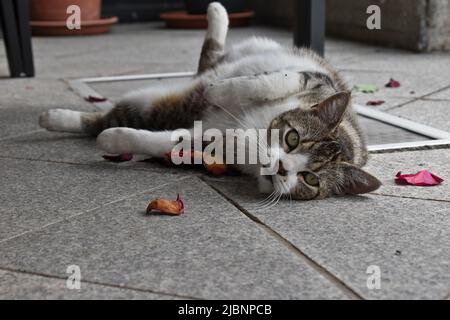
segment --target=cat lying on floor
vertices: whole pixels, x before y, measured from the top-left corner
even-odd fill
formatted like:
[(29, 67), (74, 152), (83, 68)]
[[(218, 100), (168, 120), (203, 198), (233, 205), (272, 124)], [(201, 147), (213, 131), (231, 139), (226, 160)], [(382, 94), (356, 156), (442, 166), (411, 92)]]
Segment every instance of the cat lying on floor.
[(352, 110), (350, 91), (338, 73), (320, 57), (306, 49), (286, 48), (271, 40), (263, 38), (252, 38), (225, 50), (225, 42), (228, 29), (228, 14), (220, 3), (211, 3), (208, 9), (208, 28), (202, 49), (197, 75), (187, 86), (155, 88), (133, 92), (127, 95), (108, 112), (80, 112), (62, 109), (49, 110), (40, 116), (40, 125), (51, 131), (86, 133), (97, 137), (98, 147), (111, 154), (131, 153), (162, 157), (178, 143), (172, 136), (175, 130), (183, 128), (193, 131), (194, 121), (202, 121), (202, 130), (219, 129), (226, 139), (225, 131), (230, 128), (246, 129), (265, 129), (278, 132), (279, 138), (267, 143), (245, 144), (246, 151), (251, 154), (262, 150), (276, 165), (276, 171), (269, 174), (262, 174), (263, 164), (236, 164), (241, 172), (255, 176), (262, 192), (271, 193), (273, 197), (289, 196), (293, 199), (309, 200), (323, 198), (333, 194), (361, 194), (376, 190), (380, 185), (380, 181), (360, 168), (367, 162), (366, 142)]

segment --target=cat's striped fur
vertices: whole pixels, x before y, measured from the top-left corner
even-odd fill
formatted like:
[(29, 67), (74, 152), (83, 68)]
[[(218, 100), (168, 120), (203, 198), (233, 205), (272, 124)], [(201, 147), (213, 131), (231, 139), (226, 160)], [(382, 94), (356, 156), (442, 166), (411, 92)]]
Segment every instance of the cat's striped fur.
[[(280, 166), (278, 174), (267, 177), (260, 177), (260, 165), (238, 165), (242, 172), (256, 176), (262, 191), (290, 194), (295, 199), (323, 198), (331, 194), (371, 192), (380, 186), (379, 180), (360, 169), (367, 161), (366, 143), (352, 110), (349, 89), (338, 73), (323, 59), (308, 49), (286, 48), (268, 39), (252, 38), (225, 51), (225, 42), (228, 24), (227, 12), (219, 3), (212, 3), (208, 10), (209, 26), (202, 49), (197, 76), (188, 86), (177, 88), (155, 88), (126, 95), (110, 112), (83, 113), (66, 110), (51, 110), (41, 116), (40, 124), (49, 130), (87, 133), (98, 137), (98, 146), (110, 153), (141, 153), (159, 157), (172, 148), (176, 142), (170, 140), (172, 130), (192, 127), (195, 120), (203, 120), (203, 129), (216, 128), (223, 133), (230, 128), (253, 129), (277, 129), (281, 131), (280, 140), (270, 146), (266, 146), (267, 150), (277, 148)], [(299, 134), (299, 144), (290, 150), (286, 145), (286, 134), (293, 130)], [(258, 146), (247, 146), (249, 153), (256, 152)], [(319, 181), (317, 185), (308, 183), (315, 179)]]

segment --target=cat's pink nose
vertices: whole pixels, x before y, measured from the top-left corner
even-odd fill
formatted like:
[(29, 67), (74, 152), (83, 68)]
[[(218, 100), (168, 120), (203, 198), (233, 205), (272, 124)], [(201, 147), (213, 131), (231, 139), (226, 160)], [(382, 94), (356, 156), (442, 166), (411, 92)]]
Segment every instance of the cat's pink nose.
[(287, 175), (287, 171), (285, 169), (281, 160), (279, 160), (278, 173), (278, 174), (282, 176), (286, 176)]

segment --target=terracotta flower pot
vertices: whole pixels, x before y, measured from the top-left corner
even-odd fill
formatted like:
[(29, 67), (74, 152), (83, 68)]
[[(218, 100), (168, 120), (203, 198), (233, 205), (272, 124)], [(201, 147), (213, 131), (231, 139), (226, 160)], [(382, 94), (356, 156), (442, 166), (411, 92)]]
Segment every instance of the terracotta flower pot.
[(217, 1), (221, 3), (226, 9), (229, 14), (234, 13), (244, 12), (246, 9), (245, 0), (224, 0), (220, 1), (216, 0), (185, 0), (186, 9), (188, 14), (195, 15), (202, 14), (206, 14), (208, 6), (211, 2)]
[[(101, 17), (101, 8), (102, 0), (30, 0), (31, 21), (30, 23), (33, 35), (46, 36), (64, 36), (101, 34), (109, 31), (112, 25), (118, 21), (117, 17)], [(76, 5), (80, 7), (81, 28), (77, 29), (67, 28), (67, 19), (71, 13), (67, 13), (67, 8), (72, 5)]]
[(65, 21), (67, 18), (67, 8), (72, 5), (78, 5), (81, 10), (81, 20), (91, 21), (100, 19), (101, 13), (101, 4), (102, 0), (30, 0), (31, 21)]

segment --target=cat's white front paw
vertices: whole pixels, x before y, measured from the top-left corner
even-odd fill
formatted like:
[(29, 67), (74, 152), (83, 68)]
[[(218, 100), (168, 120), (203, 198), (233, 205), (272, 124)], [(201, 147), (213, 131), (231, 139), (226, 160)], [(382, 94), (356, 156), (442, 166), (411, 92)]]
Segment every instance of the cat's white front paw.
[(55, 131), (74, 132), (78, 133), (82, 131), (81, 116), (80, 112), (64, 109), (51, 109), (41, 114), (39, 120), (39, 125), (44, 128), (50, 131)]
[(97, 138), (97, 146), (104, 151), (111, 154), (116, 154), (133, 153), (134, 132), (137, 130), (128, 128), (111, 128), (103, 131)]

